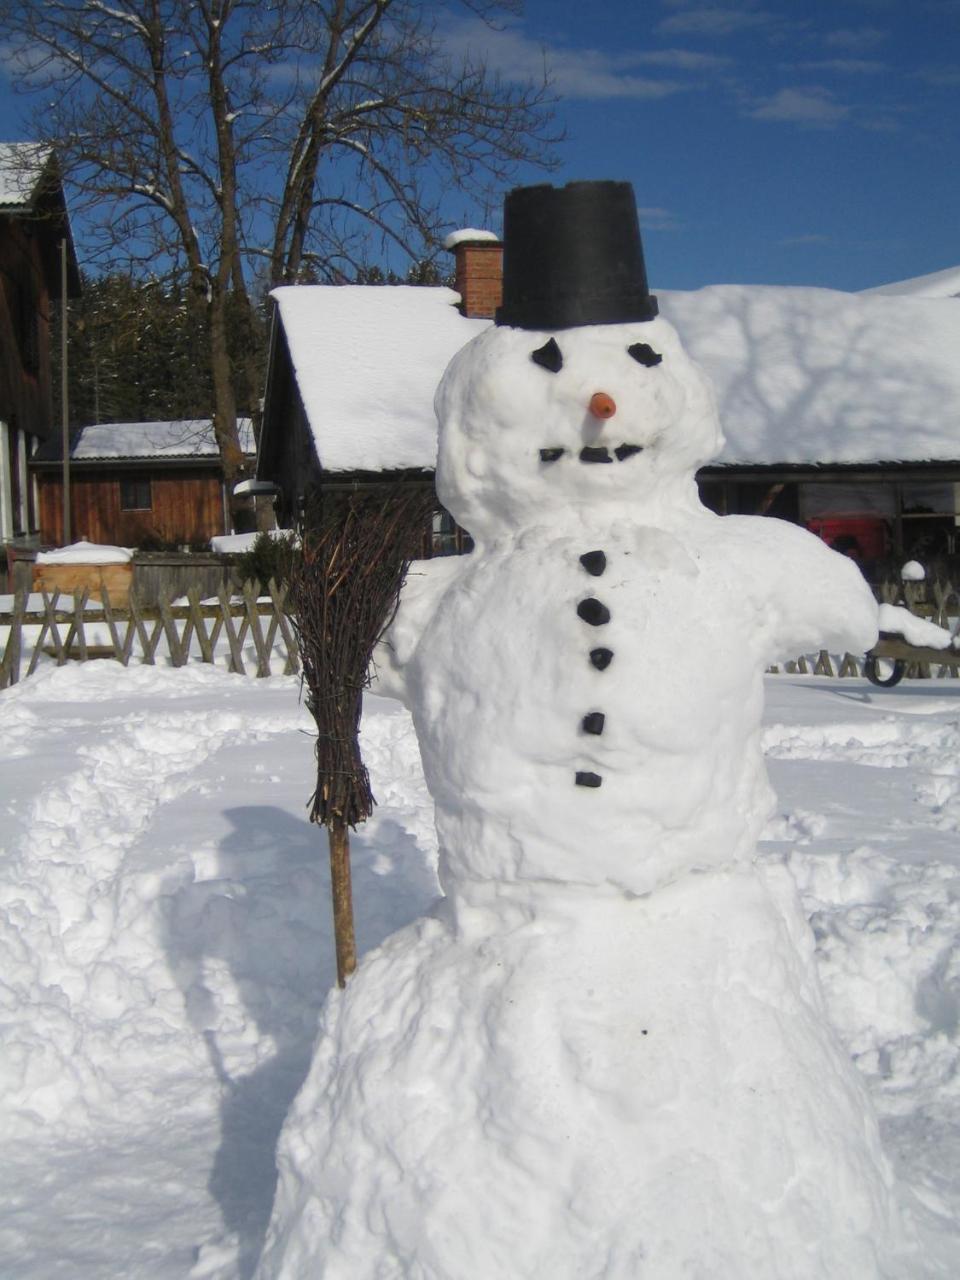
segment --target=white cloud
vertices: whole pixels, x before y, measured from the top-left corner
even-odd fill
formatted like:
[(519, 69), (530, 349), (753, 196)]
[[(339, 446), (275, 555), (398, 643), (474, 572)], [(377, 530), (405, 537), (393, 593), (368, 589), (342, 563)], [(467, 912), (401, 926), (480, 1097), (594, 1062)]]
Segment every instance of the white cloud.
[(861, 27), (854, 29), (840, 29), (827, 33), (824, 38), (824, 42), (828, 47), (845, 49), (858, 52), (872, 49), (887, 40), (889, 34), (882, 29), (875, 27)]
[(678, 230), (682, 224), (678, 217), (669, 210), (659, 207), (638, 207), (639, 220), (642, 231), (669, 231)]
[(690, 34), (702, 36), (722, 36), (745, 30), (766, 26), (772, 19), (766, 11), (748, 9), (741, 5), (732, 8), (716, 5), (709, 5), (683, 10), (662, 20), (657, 27), (659, 31), (670, 34)]
[(917, 74), (926, 82), (937, 87), (944, 87), (948, 88), (960, 85), (960, 66), (947, 66), (939, 68), (932, 67), (921, 69)]
[(849, 115), (849, 108), (835, 101), (832, 94), (821, 86), (800, 88), (785, 88), (745, 113), (755, 119), (765, 121), (788, 122), (821, 127), (828, 127), (838, 123)]
[(877, 60), (836, 58), (800, 63), (801, 68), (807, 70), (831, 71), (843, 74), (877, 74), (887, 70), (886, 64)]
[(676, 70), (689, 71), (709, 71), (725, 69), (730, 66), (732, 61), (729, 57), (674, 48), (665, 50), (645, 52), (634, 55), (635, 62), (644, 65), (670, 67)]
[(674, 71), (702, 71), (719, 64), (708, 55), (686, 54), (681, 50), (667, 51), (662, 59), (641, 53), (611, 54), (595, 49), (572, 49), (548, 46), (530, 39), (514, 24), (495, 30), (478, 20), (468, 19), (448, 24), (444, 42), (450, 54), (482, 60), (507, 81), (520, 82), (542, 77), (546, 67), (556, 92), (569, 99), (611, 99), (615, 98), (658, 99), (699, 87), (697, 81), (638, 74), (636, 69), (643, 65), (670, 67)]

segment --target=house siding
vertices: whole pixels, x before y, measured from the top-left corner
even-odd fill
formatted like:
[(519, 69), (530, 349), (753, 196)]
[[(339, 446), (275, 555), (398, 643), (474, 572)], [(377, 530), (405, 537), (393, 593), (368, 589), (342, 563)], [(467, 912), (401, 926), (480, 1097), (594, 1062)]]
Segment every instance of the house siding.
[(0, 416), (11, 428), (36, 439), (47, 439), (52, 430), (50, 361), (50, 299), (45, 280), (41, 240), (28, 220), (0, 216)]
[[(199, 544), (226, 532), (221, 478), (217, 470), (196, 468), (163, 471), (153, 460), (145, 460), (142, 468), (94, 467), (72, 468), (70, 480), (72, 539), (109, 545), (136, 546), (146, 539), (157, 539), (166, 544)], [(58, 472), (38, 472), (41, 541), (46, 545), (62, 545), (62, 477)], [(151, 506), (149, 510), (122, 511), (120, 501), (121, 480), (136, 475), (150, 476)]]

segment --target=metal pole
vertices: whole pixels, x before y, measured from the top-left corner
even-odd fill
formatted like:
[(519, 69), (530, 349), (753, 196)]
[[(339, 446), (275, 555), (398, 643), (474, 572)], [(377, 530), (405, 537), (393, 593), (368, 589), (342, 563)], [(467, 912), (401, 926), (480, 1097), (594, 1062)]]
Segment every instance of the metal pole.
[(67, 342), (68, 326), (67, 267), (67, 241), (65, 237), (61, 240), (61, 413), (63, 470), (62, 482), (63, 494), (63, 522), (62, 545), (69, 545), (71, 538), (70, 463), (68, 372), (68, 346)]

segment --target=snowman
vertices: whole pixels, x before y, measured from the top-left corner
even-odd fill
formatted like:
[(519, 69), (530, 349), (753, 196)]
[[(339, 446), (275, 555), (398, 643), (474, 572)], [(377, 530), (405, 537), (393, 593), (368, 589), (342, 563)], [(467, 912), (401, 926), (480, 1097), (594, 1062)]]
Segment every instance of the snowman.
[(439, 498), (475, 540), (472, 554), (414, 565), (377, 659), (380, 688), (411, 708), (436, 813), (443, 898), (432, 913), (367, 957), (346, 992), (327, 1002), (313, 1066), (280, 1139), (278, 1190), (260, 1276), (438, 1280), (679, 1280), (829, 1280), (903, 1275), (905, 1246), (875, 1121), (859, 1077), (827, 1023), (815, 970), (812, 938), (786, 869), (755, 865), (756, 843), (773, 804), (759, 748), (764, 669), (778, 657), (822, 646), (864, 651), (877, 636), (877, 605), (855, 566), (803, 530), (767, 517), (719, 517), (700, 504), (694, 474), (722, 445), (714, 396), (648, 292), (634, 198), (628, 183), (579, 183), (514, 190), (505, 205), (504, 301), (494, 324), (453, 358), (437, 393)]

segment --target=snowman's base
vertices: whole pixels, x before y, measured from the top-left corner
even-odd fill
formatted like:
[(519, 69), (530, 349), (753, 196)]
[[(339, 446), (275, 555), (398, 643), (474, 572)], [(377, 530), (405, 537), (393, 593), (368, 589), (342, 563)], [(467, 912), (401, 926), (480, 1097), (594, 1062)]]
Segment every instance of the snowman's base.
[(330, 999), (315, 1061), (280, 1142), (280, 1184), (260, 1276), (325, 1279), (528, 1280), (603, 1277), (607, 1280), (831, 1280), (904, 1275), (890, 1185), (868, 1100), (854, 1069), (824, 1021), (808, 929), (787, 880), (746, 871), (697, 875), (643, 898), (551, 888), (477, 891), (466, 901), (402, 932), (365, 960), (345, 993)]

